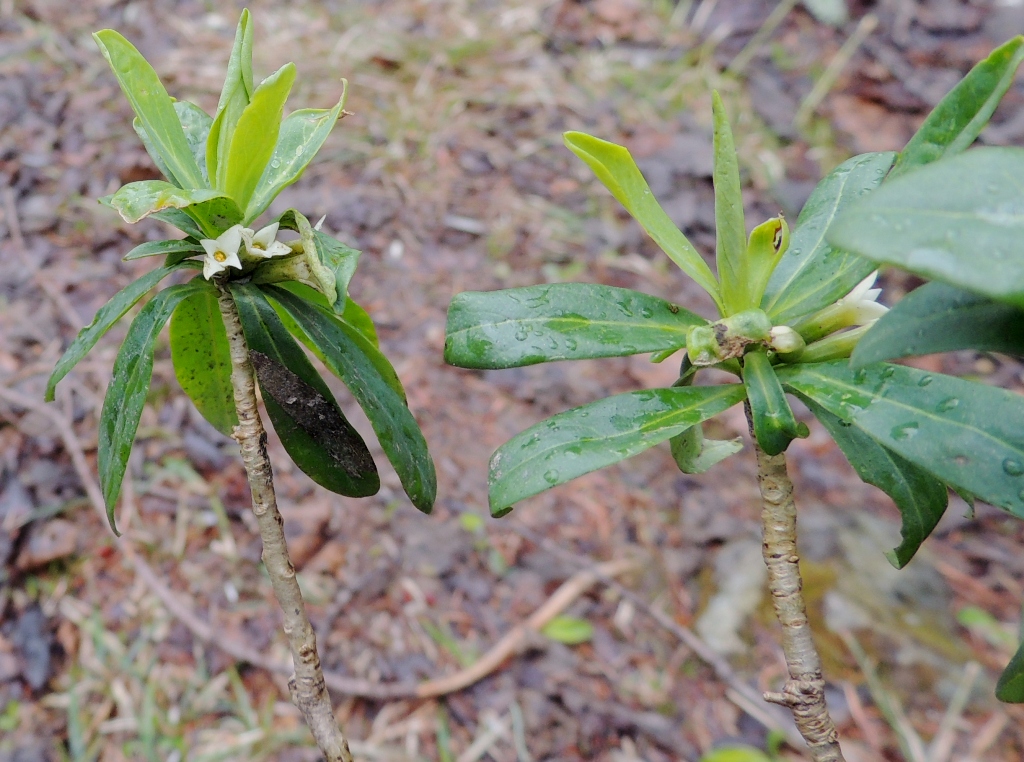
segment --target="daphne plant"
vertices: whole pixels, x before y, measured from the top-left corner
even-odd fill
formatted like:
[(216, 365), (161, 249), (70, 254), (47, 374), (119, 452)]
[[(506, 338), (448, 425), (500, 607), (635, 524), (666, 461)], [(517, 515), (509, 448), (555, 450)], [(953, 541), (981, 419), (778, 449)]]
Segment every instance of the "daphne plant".
[[(289, 456), (302, 471), (331, 492), (356, 497), (375, 494), (381, 485), (373, 457), (303, 349), (302, 344), (346, 385), (367, 416), (413, 505), (429, 513), (436, 494), (435, 471), (424, 439), (410, 411), (399, 378), (379, 347), (372, 319), (347, 293), (360, 253), (323, 232), (294, 208), (261, 225), (254, 224), (283, 189), (298, 179), (343, 113), (344, 95), (332, 109), (301, 109), (281, 118), (296, 72), (291, 62), (255, 85), (251, 58), (253, 31), (249, 11), (242, 11), (218, 108), (212, 117), (190, 102), (172, 100), (147, 60), (115, 30), (105, 30), (93, 35), (136, 113), (135, 128), (165, 180), (133, 181), (102, 200), (130, 224), (150, 216), (177, 227), (184, 237), (144, 243), (126, 254), (125, 260), (162, 255), (165, 262), (116, 294), (72, 342), (51, 375), (46, 394), (52, 401), (56, 385), (116, 322), (169, 275), (196, 273), (190, 280), (160, 290), (137, 314), (118, 353), (99, 420), (98, 459), (102, 491), (111, 528), (116, 532), (114, 511), (151, 381), (156, 339), (170, 319), (170, 346), (176, 377), (201, 414), (220, 431), (235, 438), (240, 446), (264, 547), (263, 559), (284, 614), (295, 667), (291, 690), (326, 760), (352, 759), (335, 720), (322, 675), (314, 636), (287, 552), (255, 390), (257, 379), (268, 415)], [(293, 231), (292, 241), (278, 239), (281, 231)]]
[[(810, 636), (801, 588), (796, 547), (796, 512), (784, 452), (792, 440), (809, 432), (790, 407), (787, 392), (802, 400), (839, 446), (861, 478), (888, 493), (902, 514), (902, 542), (886, 555), (897, 568), (908, 563), (948, 507), (948, 487), (1024, 515), (1024, 408), (1016, 395), (976, 383), (879, 361), (854, 369), (848, 359), (865, 333), (885, 312), (873, 287), (875, 263), (825, 240), (832, 219), (853, 200), (879, 187), (889, 172), (963, 149), (976, 138), (1010, 83), (1024, 53), (1018, 37), (973, 69), (939, 106), (903, 152), (868, 154), (849, 159), (820, 182), (797, 219), (792, 235), (781, 215), (746, 232), (737, 159), (722, 101), (714, 94), (714, 173), (717, 277), (660, 207), (626, 148), (579, 132), (565, 133), (565, 145), (582, 159), (680, 269), (707, 291), (719, 311), (711, 321), (668, 301), (631, 290), (575, 282), (457, 295), (449, 308), (445, 351), (448, 362), (467, 368), (506, 368), (550, 361), (652, 353), (653, 362), (684, 351), (679, 376), (673, 387), (629, 392), (563, 412), (522, 432), (497, 450), (490, 463), (490, 506), (495, 515), (507, 514), (516, 502), (668, 440), (678, 468), (697, 474), (741, 449), (741, 442), (705, 440), (701, 423), (734, 405), (744, 403), (753, 436), (761, 496), (765, 561), (790, 675), (782, 691), (765, 697), (790, 708), (815, 760), (842, 760), (836, 730), (825, 704), (821, 662)], [(694, 382), (705, 367), (734, 373), (737, 383), (703, 387)]]

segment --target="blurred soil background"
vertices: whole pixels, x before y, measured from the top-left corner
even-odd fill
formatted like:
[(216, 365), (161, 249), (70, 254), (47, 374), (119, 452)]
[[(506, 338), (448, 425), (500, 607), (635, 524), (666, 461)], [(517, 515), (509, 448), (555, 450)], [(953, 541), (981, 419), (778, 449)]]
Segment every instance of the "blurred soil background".
[[(629, 146), (669, 213), (705, 255), (714, 253), (709, 90), (719, 88), (730, 111), (743, 166), (748, 227), (784, 210), (793, 220), (815, 183), (848, 155), (901, 148), (925, 114), (976, 61), (1024, 26), (1020, 0), (896, 0), (798, 5), (766, 27), (774, 2), (594, 0), (319, 2), (253, 3), (257, 78), (294, 59), (300, 72), (289, 108), (332, 106), (349, 79), (349, 112), (304, 178), (280, 197), (274, 212), (294, 206), (364, 252), (352, 293), (372, 314), (436, 459), (441, 487), (433, 516), (416, 513), (385, 464), (380, 495), (358, 501), (327, 494), (296, 470), (270, 435), (282, 510), (327, 669), (344, 678), (405, 685), (458, 672), (541, 606), (564, 581), (600, 562), (629, 558), (634, 570), (575, 594), (565, 614), (590, 622), (593, 635), (577, 646), (532, 634), (496, 669), (467, 689), (439, 699), (385, 701), (335, 693), (337, 710), (361, 760), (692, 760), (726, 741), (764, 746), (772, 708), (743, 699), (737, 685), (776, 690), (785, 674), (760, 560), (757, 491), (750, 447), (697, 479), (677, 472), (666, 446), (530, 499), (501, 521), (486, 516), (486, 460), (505, 439), (546, 416), (613, 393), (672, 383), (676, 366), (639, 357), (491, 372), (455, 370), (441, 361), (446, 306), (454, 293), (574, 279), (640, 289), (711, 315), (709, 299), (673, 267), (561, 143), (561, 132), (577, 128)], [(261, 548), (236, 447), (204, 422), (178, 388), (164, 339), (118, 516), (126, 537), (116, 540), (88, 501), (88, 481), (95, 478), (96, 420), (124, 322), (60, 385), (56, 404), (41, 404), (46, 376), (75, 333), (116, 290), (155, 265), (120, 258), (139, 242), (169, 236), (158, 221), (129, 226), (94, 200), (127, 182), (158, 177), (131, 128), (131, 111), (89, 35), (104, 26), (120, 30), (153, 62), (172, 95), (215, 109), (239, 3), (0, 0), (0, 760), (316, 760), (282, 675), (262, 667), (288, 661), (276, 606), (258, 563)], [(850, 760), (1019, 760), (1024, 758), (1024, 712), (993, 699), (994, 679), (1016, 646), (1024, 586), (1024, 522), (982, 505), (973, 519), (957, 497), (937, 532), (905, 571), (895, 572), (882, 555), (899, 541), (898, 514), (885, 495), (861, 483), (819, 426), (788, 451), (797, 486), (808, 593), (826, 665), (830, 699)], [(1001, 357), (962, 353), (916, 361), (923, 366), (1020, 390), (1022, 366)], [(1024, 87), (1012, 88), (981, 141), (1001, 145), (1024, 141)], [(748, 436), (740, 407), (710, 425), (715, 437)], [(918, 282), (889, 272), (882, 299), (891, 302)], [(692, 651), (695, 635), (728, 659), (715, 670)], [(339, 400), (371, 442), (369, 425), (339, 386)], [(264, 666), (229, 655), (238, 644), (256, 652)]]

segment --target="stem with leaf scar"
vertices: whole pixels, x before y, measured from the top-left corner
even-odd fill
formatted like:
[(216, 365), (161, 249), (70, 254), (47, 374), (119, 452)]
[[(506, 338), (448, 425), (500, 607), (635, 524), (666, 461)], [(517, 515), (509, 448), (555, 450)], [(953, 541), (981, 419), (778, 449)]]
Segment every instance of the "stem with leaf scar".
[[(813, 642), (803, 597), (796, 538), (796, 508), (793, 496), (794, 486), (788, 474), (785, 454), (769, 455), (762, 450), (751, 431), (758, 468), (758, 480), (762, 504), (763, 554), (768, 571), (769, 587), (776, 616), (783, 628), (782, 643), (789, 676), (781, 693), (769, 692), (764, 695), (765, 700), (785, 706), (791, 711), (799, 731), (806, 741), (814, 762), (844, 762), (838, 739), (838, 733), (826, 706), (821, 659)], [(747, 417), (753, 430), (752, 418), (748, 402)]]
[(301, 712), (320, 750), (328, 762), (352, 762), (353, 758), (347, 742), (338, 725), (324, 680), (314, 632), (306, 611), (294, 568), (288, 555), (282, 517), (277, 506), (271, 464), (266, 451), (266, 434), (257, 409), (254, 372), (236, 306), (226, 288), (220, 287), (218, 300), (230, 347), (231, 380), (239, 423), (232, 435), (238, 441), (252, 496), (253, 512), (257, 520), (263, 545), (262, 558), (284, 617), (284, 629), (292, 655), (294, 673), (288, 682), (291, 698)]

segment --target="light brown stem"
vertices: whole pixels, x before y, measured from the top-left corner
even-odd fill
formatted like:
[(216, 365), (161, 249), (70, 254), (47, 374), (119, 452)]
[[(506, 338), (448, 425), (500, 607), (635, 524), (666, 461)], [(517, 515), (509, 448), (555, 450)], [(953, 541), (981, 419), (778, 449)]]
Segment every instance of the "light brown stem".
[(812, 639), (803, 596), (796, 540), (796, 508), (793, 496), (793, 485), (788, 473), (784, 454), (768, 455), (759, 447), (755, 437), (754, 444), (758, 468), (758, 479), (762, 502), (763, 554), (768, 571), (769, 586), (776, 615), (783, 629), (782, 646), (790, 675), (781, 693), (765, 693), (765, 700), (785, 706), (789, 708), (815, 762), (843, 762), (844, 758), (838, 742), (838, 733), (826, 706), (821, 660)]
[(301, 712), (320, 750), (328, 762), (352, 762), (353, 758), (335, 717), (323, 675), (314, 632), (306, 612), (294, 568), (288, 555), (282, 518), (277, 506), (270, 461), (266, 449), (266, 434), (258, 412), (253, 369), (236, 307), (229, 293), (222, 288), (219, 294), (219, 304), (229, 343), (232, 367), (231, 380), (239, 423), (232, 434), (239, 444), (252, 495), (252, 504), (263, 544), (262, 558), (284, 618), (284, 629), (292, 655), (294, 673), (289, 680), (291, 698)]

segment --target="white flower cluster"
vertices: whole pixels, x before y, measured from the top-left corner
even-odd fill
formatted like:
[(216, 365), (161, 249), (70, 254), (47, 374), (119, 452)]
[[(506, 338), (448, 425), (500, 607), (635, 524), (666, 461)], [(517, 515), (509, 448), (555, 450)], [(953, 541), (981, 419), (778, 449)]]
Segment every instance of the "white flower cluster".
[(242, 263), (239, 257), (239, 248), (244, 243), (247, 256), (253, 259), (265, 259), (290, 254), (291, 250), (287, 245), (276, 240), (280, 223), (275, 222), (257, 231), (237, 224), (226, 230), (217, 239), (202, 239), (200, 243), (206, 252), (203, 270), (204, 277), (208, 280), (228, 267), (242, 269)]

